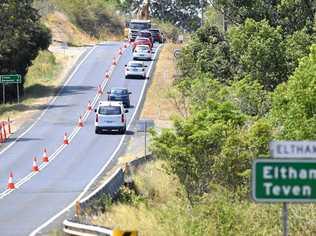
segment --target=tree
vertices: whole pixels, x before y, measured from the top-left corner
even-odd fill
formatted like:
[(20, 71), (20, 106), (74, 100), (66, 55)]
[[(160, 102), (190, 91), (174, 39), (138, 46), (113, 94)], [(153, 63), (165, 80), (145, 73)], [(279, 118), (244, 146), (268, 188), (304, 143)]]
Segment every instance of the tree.
[(222, 146), (226, 139), (232, 131), (243, 125), (245, 117), (228, 102), (220, 103), (213, 100), (209, 100), (205, 107), (197, 107), (193, 108), (191, 116), (186, 119), (179, 119), (175, 121), (175, 131), (167, 130), (160, 135), (154, 136), (153, 152), (157, 157), (168, 161), (170, 165), (170, 170), (178, 176), (181, 182), (185, 187), (189, 197), (192, 199), (196, 195), (201, 195), (209, 190), (208, 186), (211, 180), (214, 180), (213, 176), (212, 169), (216, 155), (220, 154)]
[[(39, 22), (39, 16), (36, 10), (32, 6), (32, 0), (5, 0), (0, 2), (0, 8), (1, 12), (0, 17), (0, 62), (1, 66), (0, 70), (0, 74), (4, 74), (17, 73), (23, 76), (27, 73), (27, 68), (31, 65), (31, 61), (36, 57), (40, 49), (47, 49), (51, 41), (51, 36), (49, 30)], [(8, 88), (6, 93), (9, 94), (9, 98), (15, 97), (16, 90)]]
[(274, 124), (278, 129), (278, 138), (288, 140), (314, 140), (316, 137), (316, 62), (316, 45), (314, 44), (311, 48), (310, 55), (301, 59), (299, 66), (290, 78), (287, 83), (278, 86), (273, 95), (272, 108), (270, 116)]
[(266, 90), (272, 90), (280, 83), (286, 80), (289, 73), (287, 69), (285, 54), (285, 49), (283, 43), (282, 31), (280, 27), (275, 28), (271, 27), (266, 20), (257, 22), (251, 19), (247, 19), (245, 24), (239, 27), (233, 27), (229, 33), (229, 39), (231, 48), (231, 52), (238, 62), (239, 66), (237, 76), (238, 79), (248, 76), (254, 80), (256, 80), (263, 85)]
[(234, 0), (217, 0), (212, 4), (218, 9), (225, 12), (226, 16), (232, 23), (237, 24), (242, 24), (249, 18), (258, 21), (266, 20), (270, 25), (274, 27), (281, 26), (283, 34), (291, 34), (296, 31), (303, 30), (301, 29), (306, 28), (309, 34), (313, 34), (313, 23), (315, 15), (316, 7), (315, 1), (311, 0), (285, 0), (281, 1), (269, 0), (265, 1), (259, 0), (244, 1)]
[(183, 52), (178, 64), (183, 73), (183, 75), (192, 78), (196, 77), (196, 72), (203, 73), (208, 73), (212, 75), (214, 79), (223, 82), (228, 82), (232, 78), (234, 65), (233, 67), (234, 60), (231, 57), (229, 44), (226, 39), (224, 35), (218, 29), (218, 28), (210, 25), (206, 25), (201, 28), (194, 34), (192, 42), (181, 51)]

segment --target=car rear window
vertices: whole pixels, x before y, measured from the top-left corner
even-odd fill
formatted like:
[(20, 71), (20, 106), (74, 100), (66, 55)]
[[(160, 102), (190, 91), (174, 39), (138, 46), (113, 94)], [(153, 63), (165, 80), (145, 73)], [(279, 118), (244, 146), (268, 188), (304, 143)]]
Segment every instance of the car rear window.
[(151, 37), (151, 33), (149, 32), (140, 32), (140, 34), (139, 35), (147, 38), (150, 37)]
[(113, 89), (112, 91), (111, 89), (111, 94), (126, 94), (129, 92), (125, 89)]
[(159, 30), (150, 30), (151, 34), (154, 35), (158, 35), (159, 34)]
[(149, 50), (149, 47), (147, 46), (137, 46), (136, 49), (139, 50), (144, 51)]
[(132, 63), (128, 66), (133, 67), (142, 67), (144, 66), (140, 63)]
[(120, 115), (121, 113), (121, 107), (117, 106), (100, 106), (99, 109), (99, 114), (104, 115)]

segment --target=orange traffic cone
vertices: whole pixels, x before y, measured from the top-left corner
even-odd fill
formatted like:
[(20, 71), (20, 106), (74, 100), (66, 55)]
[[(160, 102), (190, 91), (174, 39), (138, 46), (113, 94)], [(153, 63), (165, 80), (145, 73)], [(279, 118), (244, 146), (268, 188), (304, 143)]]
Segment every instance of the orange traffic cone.
[(98, 85), (98, 94), (102, 95), (103, 93), (101, 86), (102, 85)]
[(0, 143), (3, 143), (4, 141), (2, 131), (2, 126), (0, 123)]
[(105, 77), (108, 78), (109, 78), (109, 72), (107, 70)]
[(82, 116), (80, 115), (78, 123), (78, 127), (83, 127), (84, 126), (82, 118)]
[(89, 100), (87, 108), (88, 111), (91, 111), (92, 109), (92, 105), (90, 100)]
[(6, 141), (7, 137), (5, 126), (5, 122), (2, 122), (3, 136), (4, 141)]
[(68, 139), (67, 134), (65, 131), (64, 138), (64, 144), (67, 145), (69, 144), (69, 140)]
[(37, 164), (37, 160), (35, 156), (33, 159), (32, 170), (34, 172), (38, 172), (39, 170), (39, 168)]
[(48, 162), (49, 160), (47, 152), (47, 150), (45, 147), (44, 150), (42, 160), (44, 162)]
[(11, 171), (9, 177), (7, 188), (8, 189), (15, 189), (15, 185), (13, 181), (13, 174)]

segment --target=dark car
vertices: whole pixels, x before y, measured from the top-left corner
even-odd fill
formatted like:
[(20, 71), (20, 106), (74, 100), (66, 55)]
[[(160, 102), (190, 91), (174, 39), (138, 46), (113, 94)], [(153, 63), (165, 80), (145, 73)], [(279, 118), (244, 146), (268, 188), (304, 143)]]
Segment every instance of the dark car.
[(145, 38), (148, 38), (151, 42), (153, 45), (154, 41), (153, 37), (150, 31), (146, 30), (141, 30), (143, 31), (139, 31), (137, 35), (137, 36)]
[(163, 37), (162, 34), (159, 29), (149, 29), (149, 31), (152, 35), (154, 43), (155, 42), (163, 43), (164, 39), (163, 41)]
[(127, 88), (113, 88), (109, 91), (108, 92), (108, 100), (111, 101), (121, 101), (123, 103), (124, 107), (130, 107), (130, 101), (129, 94), (130, 96), (131, 92), (129, 92)]

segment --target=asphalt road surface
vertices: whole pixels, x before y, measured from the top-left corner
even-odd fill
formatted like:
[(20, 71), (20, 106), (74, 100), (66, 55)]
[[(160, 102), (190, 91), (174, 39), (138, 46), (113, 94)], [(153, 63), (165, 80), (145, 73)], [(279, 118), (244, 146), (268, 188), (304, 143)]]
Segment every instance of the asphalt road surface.
[[(132, 135), (132, 131), (127, 131), (126, 136), (111, 133), (100, 135), (94, 134), (94, 112), (87, 112), (87, 105), (89, 100), (94, 104), (98, 102), (99, 96), (104, 99), (107, 90), (112, 87), (126, 87), (132, 92), (131, 99), (132, 106), (127, 114), (129, 124), (136, 116), (136, 109), (140, 108), (140, 100), (145, 92), (146, 80), (124, 79), (124, 65), (133, 58), (130, 47), (124, 50), (116, 66), (112, 65), (113, 56), (118, 55), (118, 49), (124, 45), (118, 42), (110, 42), (91, 47), (72, 74), (59, 94), (41, 114), (32, 126), (20, 138), (11, 140), (11, 146), (0, 149), (0, 236), (9, 236), (28, 235), (74, 201), (95, 178), (98, 173), (115, 157), (115, 153), (128, 135)], [(14, 174), (15, 190), (7, 190), (8, 175), (11, 170)], [(38, 157), (38, 163), (40, 167), (40, 173), (31, 173), (33, 156)], [(43, 148), (47, 148), (50, 159), (47, 165), (41, 162)], [(80, 114), (84, 119), (84, 127), (80, 129), (76, 127)], [(64, 132), (68, 133), (70, 145), (63, 145)], [(97, 95), (97, 86), (101, 84), (104, 88), (104, 95)], [(109, 69), (111, 74), (108, 80), (105, 75)], [(146, 62), (149, 70), (154, 62)]]

